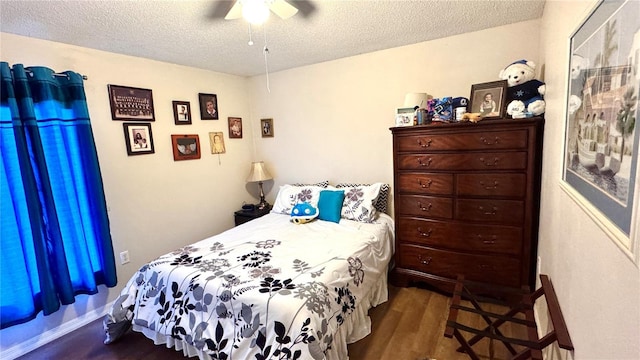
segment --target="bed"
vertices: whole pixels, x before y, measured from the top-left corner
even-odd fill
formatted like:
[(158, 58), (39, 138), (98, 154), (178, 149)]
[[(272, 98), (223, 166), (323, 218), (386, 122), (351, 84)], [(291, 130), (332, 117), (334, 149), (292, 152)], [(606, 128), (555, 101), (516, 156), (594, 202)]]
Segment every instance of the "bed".
[[(356, 197), (340, 200), (338, 221), (314, 220), (303, 225), (291, 222), (291, 208), (302, 199), (321, 204), (320, 194), (330, 191), (321, 187), (290, 186), (288, 193), (281, 187), (271, 213), (217, 235), (192, 244), (162, 256), (141, 267), (128, 282), (105, 318), (106, 343), (113, 342), (131, 327), (154, 341), (183, 352), (187, 356), (208, 360), (213, 359), (348, 359), (347, 344), (360, 340), (371, 332), (371, 323), (366, 311), (388, 300), (387, 271), (393, 251), (393, 220), (386, 214), (375, 209), (376, 201), (382, 201), (380, 191), (367, 193), (357, 186)], [(347, 195), (353, 188), (343, 188)]]

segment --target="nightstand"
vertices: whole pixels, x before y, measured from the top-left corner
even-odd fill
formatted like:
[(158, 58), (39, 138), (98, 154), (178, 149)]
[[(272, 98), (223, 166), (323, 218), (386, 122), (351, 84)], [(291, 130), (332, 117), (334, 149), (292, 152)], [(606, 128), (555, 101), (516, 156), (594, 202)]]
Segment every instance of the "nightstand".
[(235, 225), (237, 226), (244, 223), (260, 217), (265, 215), (269, 213), (272, 207), (268, 206), (261, 210), (257, 209), (248, 211), (242, 210), (235, 211), (234, 214)]

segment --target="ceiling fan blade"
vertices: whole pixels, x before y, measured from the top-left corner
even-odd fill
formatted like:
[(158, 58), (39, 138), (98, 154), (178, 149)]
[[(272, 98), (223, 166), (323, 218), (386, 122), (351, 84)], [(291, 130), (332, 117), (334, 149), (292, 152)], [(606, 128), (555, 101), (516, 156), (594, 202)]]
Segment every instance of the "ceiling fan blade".
[(306, 0), (297, 0), (293, 1), (294, 6), (298, 8), (300, 15), (305, 18), (310, 16), (315, 11), (316, 7), (313, 2), (314, 1)]
[(226, 15), (224, 19), (229, 20), (238, 19), (242, 17), (242, 6), (239, 0), (236, 0), (236, 1), (232, 7)]
[(284, 0), (274, 0), (270, 7), (270, 10), (283, 19), (286, 19), (295, 15), (298, 11), (298, 9)]

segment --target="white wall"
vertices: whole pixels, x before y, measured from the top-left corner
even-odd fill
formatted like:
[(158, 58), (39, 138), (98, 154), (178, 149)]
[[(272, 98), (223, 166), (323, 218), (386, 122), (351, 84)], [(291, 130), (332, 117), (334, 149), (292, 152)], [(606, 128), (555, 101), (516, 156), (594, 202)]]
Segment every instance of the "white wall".
[(547, 1), (541, 25), (541, 47), (542, 61), (546, 65), (545, 80), (548, 92), (545, 96), (547, 105), (544, 146), (541, 221), (538, 252), (542, 260), (542, 273), (549, 274), (559, 298), (575, 349), (574, 355), (555, 349), (547, 354), (554, 359), (640, 359), (640, 270), (567, 195), (559, 186), (561, 177), (564, 142), (564, 122), (569, 56), (569, 37), (586, 17), (596, 3), (595, 1)]
[(340, 181), (393, 183), (392, 139), (389, 127), (394, 126), (395, 108), (403, 106), (405, 94), (411, 92), (427, 92), (435, 97), (454, 96), (469, 97), (472, 84), (499, 80), (497, 75), (501, 69), (512, 62), (523, 58), (538, 61), (538, 45), (539, 21), (529, 21), (520, 23), (342, 59), (280, 72), (269, 76), (271, 93), (267, 91), (265, 75), (251, 78), (251, 107), (257, 124), (260, 118), (274, 118), (274, 138), (262, 138), (256, 135), (256, 151), (265, 160), (274, 176), (275, 187), (267, 197), (273, 199), (277, 193), (278, 186), (284, 183), (303, 181), (313, 182), (327, 179), (335, 183)]
[[(2, 60), (14, 64), (47, 66), (57, 71), (72, 70), (88, 76), (85, 88), (104, 184), (116, 258), (123, 249), (130, 251), (131, 263), (122, 266), (117, 258), (118, 286), (112, 289), (101, 287), (100, 294), (93, 296), (79, 296), (76, 303), (55, 314), (3, 330), (0, 334), (0, 346), (5, 350), (27, 339), (29, 344), (39, 340), (45, 332), (101, 307), (113, 300), (131, 276), (143, 263), (172, 250), (220, 232), (233, 226), (233, 212), (239, 208), (243, 201), (255, 202), (244, 181), (248, 174), (253, 152), (252, 137), (249, 118), (249, 102), (246, 78), (234, 76), (29, 38), (0, 32)], [(127, 156), (122, 121), (112, 121), (106, 84), (112, 84), (152, 89), (156, 119), (152, 126), (155, 154)], [(170, 134), (199, 134), (202, 151), (201, 159), (174, 162), (171, 148)], [(221, 120), (200, 121), (198, 98), (198, 92), (217, 94)], [(172, 109), (172, 100), (191, 101), (192, 125), (175, 126)], [(211, 155), (208, 132), (223, 131), (227, 154)], [(228, 139), (228, 116), (241, 117), (245, 120), (243, 139)]]

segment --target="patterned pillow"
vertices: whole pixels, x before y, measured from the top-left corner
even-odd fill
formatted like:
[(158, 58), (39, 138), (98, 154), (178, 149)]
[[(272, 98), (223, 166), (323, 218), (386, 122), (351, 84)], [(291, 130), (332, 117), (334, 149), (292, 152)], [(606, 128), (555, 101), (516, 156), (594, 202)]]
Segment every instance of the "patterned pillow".
[(345, 186), (347, 184), (339, 184), (341, 189), (345, 190), (345, 196), (341, 213), (342, 218), (364, 222), (372, 222), (376, 220), (377, 216), (377, 211), (373, 204), (378, 197), (382, 183), (376, 183), (371, 185)]
[(286, 185), (281, 186), (275, 200), (272, 210), (272, 212), (290, 215), (293, 208), (297, 203), (307, 202), (316, 208), (319, 200), (319, 193), (324, 188), (317, 186), (295, 186), (286, 184)]
[[(388, 200), (390, 189), (389, 184), (381, 184), (379, 193), (377, 197), (374, 202), (374, 206), (377, 211), (388, 214)], [(371, 184), (346, 183), (341, 183), (334, 186), (337, 188), (341, 188), (361, 186), (367, 186)]]
[(296, 186), (303, 187), (306, 186), (316, 186), (324, 188), (327, 188), (329, 184), (329, 181), (327, 180), (312, 184), (310, 184), (296, 183), (291, 185)]

